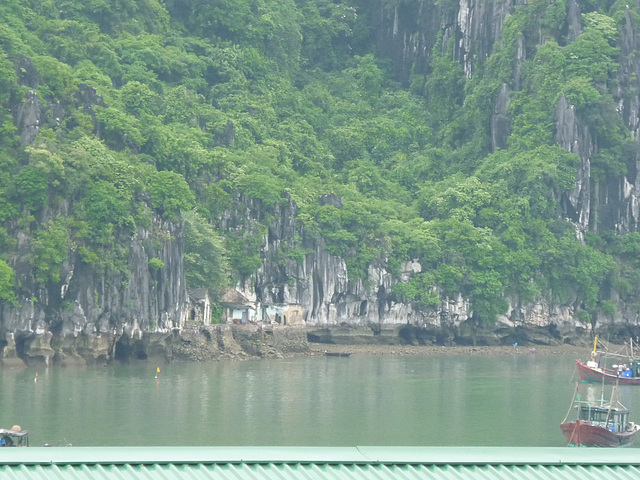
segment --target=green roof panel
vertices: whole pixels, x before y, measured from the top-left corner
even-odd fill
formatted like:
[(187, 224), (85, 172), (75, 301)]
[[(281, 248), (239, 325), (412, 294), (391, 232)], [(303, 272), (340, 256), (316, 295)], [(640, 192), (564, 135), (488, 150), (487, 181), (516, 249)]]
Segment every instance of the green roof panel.
[(92, 479), (108, 480), (159, 479), (197, 480), (202, 479), (237, 480), (241, 479), (270, 480), (391, 479), (496, 480), (517, 478), (521, 480), (558, 480), (615, 478), (619, 480), (640, 478), (640, 456), (637, 449), (533, 448), (466, 447), (69, 447), (33, 447), (29, 448), (0, 448), (0, 478), (9, 480)]

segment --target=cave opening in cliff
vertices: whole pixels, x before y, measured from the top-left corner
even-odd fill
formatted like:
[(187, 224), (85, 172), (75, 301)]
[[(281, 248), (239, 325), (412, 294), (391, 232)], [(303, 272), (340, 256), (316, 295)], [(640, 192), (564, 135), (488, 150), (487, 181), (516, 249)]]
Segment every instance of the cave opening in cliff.
[(25, 359), (26, 342), (28, 337), (26, 336), (19, 335), (15, 335), (15, 342), (16, 356), (21, 359)]
[(147, 360), (148, 358), (147, 354), (144, 350), (138, 349), (135, 352), (135, 359), (138, 360)]
[(138, 342), (131, 344), (128, 338), (122, 338), (115, 344), (114, 359), (122, 363), (127, 363), (131, 360), (147, 360), (147, 353), (142, 345)]
[(122, 338), (116, 342), (114, 353), (114, 359), (120, 362), (126, 363), (131, 356), (131, 350), (130, 346), (127, 341)]
[(368, 304), (367, 300), (364, 300), (360, 303), (359, 316), (364, 316), (367, 314), (367, 310)]

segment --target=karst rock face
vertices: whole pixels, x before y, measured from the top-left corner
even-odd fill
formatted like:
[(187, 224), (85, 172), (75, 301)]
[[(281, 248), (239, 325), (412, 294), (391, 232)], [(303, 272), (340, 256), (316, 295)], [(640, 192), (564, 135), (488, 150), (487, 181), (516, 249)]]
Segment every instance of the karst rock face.
[[(469, 79), (475, 74), (478, 64), (494, 53), (502, 39), (504, 21), (519, 7), (526, 8), (527, 1), (495, 0), (466, 0), (439, 2), (426, 0), (397, 5), (392, 8), (378, 1), (377, 15), (372, 20), (377, 27), (378, 49), (392, 61), (399, 80), (407, 85), (411, 71), (426, 72), (439, 34), (442, 33), (441, 48), (447, 48), (449, 38), (453, 40), (453, 56), (462, 66)], [(556, 140), (559, 145), (580, 156), (581, 164), (574, 190), (563, 199), (563, 207), (567, 218), (575, 222), (579, 231), (595, 231), (599, 228), (611, 228), (623, 233), (638, 231), (638, 151), (628, 153), (629, 175), (594, 184), (591, 178), (590, 163), (598, 148), (593, 135), (577, 115), (574, 106), (561, 96), (556, 107)], [(638, 27), (627, 7), (618, 44), (620, 52), (616, 89), (614, 93), (618, 112), (633, 139), (639, 140), (640, 128), (640, 98), (638, 94), (640, 78), (640, 61), (636, 53), (640, 45)], [(521, 64), (543, 39), (520, 36), (510, 84), (504, 85), (494, 100), (494, 112), (491, 122), (492, 148), (504, 148), (509, 131), (508, 106), (509, 90), (518, 91), (521, 87)], [(564, 42), (573, 42), (583, 32), (582, 13), (577, 0), (566, 0), (566, 17), (560, 38)], [(599, 218), (599, 224), (595, 226), (594, 216)]]
[[(183, 325), (187, 314), (187, 297), (184, 275), (182, 225), (163, 222), (156, 217), (151, 226), (138, 228), (133, 238), (122, 239), (127, 244), (126, 271), (103, 273), (82, 260), (78, 252), (71, 248), (62, 269), (61, 281), (44, 289), (35, 280), (32, 266), (27, 263), (29, 238), (22, 233), (17, 237), (23, 247), (11, 262), (20, 285), (17, 305), (4, 303), (0, 312), (0, 324), (4, 341), (3, 361), (20, 358), (28, 363), (63, 364), (102, 363), (119, 356), (124, 359), (147, 357), (158, 343), (161, 356), (164, 351), (164, 341)], [(163, 269), (153, 269), (149, 263), (150, 258), (158, 258), (165, 264)], [(61, 213), (50, 211), (51, 216)]]
[[(138, 227), (135, 233), (120, 240), (127, 250), (124, 272), (104, 273), (81, 260), (81, 255), (70, 246), (60, 281), (43, 291), (28, 260), (31, 239), (27, 229), (9, 225), (6, 230), (18, 240), (17, 254), (9, 260), (19, 282), (17, 304), (3, 303), (0, 310), (0, 341), (3, 363), (17, 359), (47, 363), (98, 362), (114, 358), (143, 358), (155, 352), (162, 356), (169, 337), (184, 325), (188, 309), (187, 287), (185, 283), (183, 225), (153, 216), (149, 226)], [(346, 260), (328, 252), (323, 240), (307, 233), (294, 202), (286, 197), (278, 206), (266, 208), (253, 199), (238, 197), (234, 208), (226, 212), (217, 225), (221, 233), (272, 217), (262, 250), (263, 264), (255, 274), (243, 279), (236, 287), (256, 306), (295, 305), (301, 308), (307, 326), (358, 326), (379, 329), (408, 325), (441, 331), (458, 327), (473, 316), (468, 299), (442, 297), (439, 308), (426, 310), (395, 301), (390, 291), (399, 278), (391, 274), (384, 258), (373, 262), (363, 280), (350, 277)], [(371, 2), (379, 54), (391, 60), (398, 80), (407, 86), (412, 71), (428, 71), (434, 46), (440, 37), (444, 46), (452, 39), (454, 59), (460, 63), (468, 79), (477, 74), (478, 63), (492, 54), (502, 40), (504, 23), (519, 5), (526, 8), (527, 1), (495, 0), (424, 1), (398, 2), (394, 8), (379, 0)], [(574, 188), (559, 199), (565, 216), (575, 224), (577, 236), (606, 227), (624, 233), (638, 231), (639, 214), (640, 161), (637, 150), (629, 153), (627, 175), (595, 182), (591, 174), (591, 162), (598, 149), (594, 136), (565, 97), (559, 97), (555, 110), (555, 137), (557, 144), (581, 158)], [(634, 140), (640, 140), (640, 66), (638, 26), (627, 11), (618, 45), (620, 54), (615, 95), (617, 111)], [(43, 126), (54, 127), (65, 119), (65, 104), (40, 101), (36, 92), (40, 76), (28, 57), (12, 57), (20, 83), (30, 90), (14, 109), (14, 121), (23, 143), (30, 144)], [(510, 298), (508, 313), (500, 318), (502, 325), (559, 326), (574, 328), (577, 319), (571, 307), (544, 301), (526, 305), (517, 298)], [(492, 149), (505, 148), (510, 131), (509, 104), (511, 92), (521, 89), (521, 66), (532, 46), (519, 38), (512, 78), (497, 91), (490, 124)], [(579, 1), (566, 0), (565, 41), (574, 41), (583, 29)], [(94, 105), (105, 106), (92, 87), (80, 85), (75, 98), (92, 117)], [(54, 217), (69, 215), (72, 206), (65, 200), (48, 205), (36, 219), (41, 225)], [(306, 252), (302, 259), (283, 259), (276, 254), (282, 246), (295, 241)], [(620, 304), (614, 321), (638, 323), (636, 316)], [(403, 264), (400, 279), (421, 271), (421, 266), (414, 261)], [(328, 202), (341, 209), (340, 199), (328, 192), (318, 202)], [(151, 258), (160, 258), (165, 267), (159, 270), (149, 267)], [(227, 128), (227, 141), (233, 137), (233, 129)]]
[[(184, 271), (183, 222), (168, 222), (151, 212), (148, 221), (133, 232), (116, 232), (118, 244), (122, 247), (121, 266), (107, 271), (83, 260), (77, 245), (70, 245), (60, 273), (60, 281), (44, 285), (36, 280), (36, 272), (30, 261), (33, 237), (28, 226), (18, 223), (6, 225), (7, 232), (17, 240), (17, 250), (7, 261), (17, 275), (17, 303), (0, 302), (0, 342), (3, 363), (88, 364), (104, 362), (119, 356), (123, 359), (144, 358), (151, 352), (166, 353), (165, 342), (184, 322), (187, 314), (187, 294)], [(30, 89), (20, 103), (14, 106), (14, 121), (23, 143), (29, 146), (43, 126), (51, 128), (64, 123), (67, 113), (64, 103), (48, 101), (44, 108), (35, 91), (40, 81), (38, 72), (29, 58), (20, 55), (12, 58), (20, 83)], [(57, 218), (69, 218), (72, 210), (71, 200), (51, 197), (30, 221), (43, 226)], [(77, 103), (93, 117), (93, 106), (104, 104), (93, 88), (80, 84), (74, 99), (68, 100)], [(165, 266), (160, 269), (153, 268), (149, 261), (156, 258)]]
[[(266, 304), (297, 304), (302, 306), (307, 325), (367, 325), (373, 328), (405, 324), (439, 328), (458, 325), (471, 318), (470, 302), (464, 298), (441, 298), (441, 307), (433, 311), (424, 311), (391, 300), (390, 289), (397, 280), (390, 274), (383, 259), (371, 266), (365, 280), (351, 280), (344, 259), (333, 256), (324, 249), (322, 241), (310, 239), (295, 221), (295, 205), (291, 203), (281, 207), (265, 241), (263, 266), (255, 276), (244, 281), (240, 286), (246, 296)], [(372, 24), (376, 25), (377, 50), (393, 63), (398, 80), (407, 86), (411, 71), (427, 71), (434, 47), (440, 34), (444, 45), (453, 38), (453, 56), (462, 65), (467, 78), (473, 78), (479, 60), (488, 58), (501, 42), (505, 20), (520, 6), (526, 8), (527, 1), (495, 0), (465, 0), (442, 2), (427, 0), (401, 3), (391, 8), (386, 2), (374, 1)], [(574, 223), (577, 237), (581, 239), (585, 232), (608, 228), (624, 233), (638, 231), (640, 174), (638, 151), (629, 152), (629, 175), (594, 182), (591, 173), (591, 160), (599, 151), (591, 132), (565, 97), (560, 96), (555, 109), (555, 139), (558, 144), (580, 158), (574, 188), (559, 199), (565, 217)], [(640, 109), (640, 58), (635, 53), (640, 47), (638, 27), (627, 11), (619, 44), (620, 53), (617, 89), (614, 93), (620, 115), (634, 140), (640, 138)], [(500, 319), (501, 323), (512, 326), (523, 325), (543, 327), (553, 324), (571, 330), (578, 324), (573, 307), (544, 301), (525, 305), (517, 298), (509, 298), (509, 310)], [(510, 122), (508, 110), (509, 92), (521, 89), (521, 67), (527, 53), (535, 50), (536, 45), (526, 45), (525, 38), (519, 38), (511, 82), (502, 86), (495, 97), (491, 125), (491, 145), (494, 150), (506, 147)], [(283, 244), (295, 237), (304, 239), (304, 246), (309, 252), (302, 262), (289, 261), (284, 265), (271, 261), (272, 255)], [(563, 30), (567, 42), (574, 41), (583, 30), (579, 1), (568, 0), (565, 5), (567, 14)], [(624, 304), (620, 304), (614, 321), (638, 324), (637, 313), (627, 312)], [(401, 276), (407, 276), (420, 271), (420, 264), (406, 263)], [(254, 204), (246, 207), (249, 211), (260, 207)]]
[[(296, 305), (301, 307), (306, 325), (319, 327), (332, 326), (369, 327), (375, 332), (409, 325), (434, 331), (458, 327), (472, 317), (470, 302), (461, 296), (453, 298), (442, 297), (439, 308), (430, 310), (419, 309), (410, 304), (397, 302), (391, 291), (395, 283), (421, 271), (419, 262), (408, 262), (402, 265), (400, 277), (391, 273), (381, 261), (369, 267), (366, 278), (354, 280), (349, 278), (349, 272), (345, 260), (328, 252), (322, 239), (313, 238), (305, 232), (304, 225), (296, 221), (297, 210), (294, 202), (288, 201), (269, 211), (276, 219), (265, 236), (263, 251), (263, 264), (256, 274), (244, 279), (237, 287), (246, 298), (259, 308), (271, 305)], [(553, 324), (572, 330), (575, 326), (575, 319), (571, 308), (543, 302), (529, 305), (522, 305), (517, 298), (510, 298), (508, 313), (500, 318), (500, 323), (504, 326), (546, 327)], [(302, 248), (307, 252), (302, 261), (289, 259), (284, 262), (277, 252), (285, 243), (291, 242), (294, 238), (302, 240)], [(264, 212), (257, 201), (245, 199), (247, 222), (264, 216)]]

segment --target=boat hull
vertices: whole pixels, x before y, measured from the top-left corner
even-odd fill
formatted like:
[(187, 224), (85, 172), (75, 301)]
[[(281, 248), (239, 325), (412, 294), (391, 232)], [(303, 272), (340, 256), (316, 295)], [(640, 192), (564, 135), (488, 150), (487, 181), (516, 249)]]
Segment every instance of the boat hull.
[(635, 440), (640, 426), (633, 424), (631, 430), (623, 432), (615, 433), (605, 428), (580, 421), (570, 422), (561, 424), (562, 431), (568, 443), (573, 446), (600, 447), (622, 447), (631, 445)]
[(625, 377), (619, 376), (617, 372), (613, 370), (604, 368), (591, 368), (579, 360), (576, 360), (577, 369), (581, 380), (587, 382), (600, 383), (604, 382), (609, 384), (630, 385), (640, 385), (640, 377)]

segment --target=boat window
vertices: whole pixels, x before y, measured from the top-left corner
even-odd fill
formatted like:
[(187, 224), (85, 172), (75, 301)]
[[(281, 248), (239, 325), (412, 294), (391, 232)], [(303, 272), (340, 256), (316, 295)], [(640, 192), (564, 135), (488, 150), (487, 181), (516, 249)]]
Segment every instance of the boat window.
[(607, 411), (598, 409), (591, 409), (585, 406), (581, 411), (580, 419), (585, 420), (589, 420), (593, 422), (605, 422), (607, 418)]

